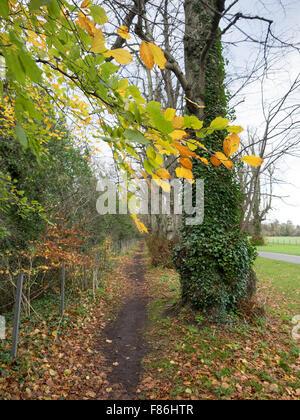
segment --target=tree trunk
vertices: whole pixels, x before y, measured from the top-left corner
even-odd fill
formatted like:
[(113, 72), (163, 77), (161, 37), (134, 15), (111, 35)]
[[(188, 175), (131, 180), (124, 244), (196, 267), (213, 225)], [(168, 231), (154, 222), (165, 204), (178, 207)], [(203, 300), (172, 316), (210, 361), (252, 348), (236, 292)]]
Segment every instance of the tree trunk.
[(262, 216), (260, 211), (261, 199), (261, 192), (260, 179), (258, 179), (258, 183), (254, 198), (253, 213), (253, 222), (252, 220), (253, 228), (253, 234), (251, 239), (253, 244), (257, 246), (264, 245), (264, 238), (262, 232)]
[[(205, 184), (204, 215), (204, 222), (200, 225), (188, 226), (183, 224), (181, 243), (174, 250), (174, 261), (181, 277), (182, 298), (184, 303), (188, 303), (194, 308), (200, 310), (214, 320), (224, 322), (227, 318), (228, 314), (235, 310), (239, 302), (246, 297), (248, 290), (248, 282), (253, 280), (251, 266), (254, 259), (254, 249), (249, 243), (247, 237), (239, 232), (240, 216), (239, 207), (242, 197), (235, 170), (228, 171), (223, 165), (219, 167), (207, 167), (197, 160), (193, 166), (194, 179), (203, 179)], [(224, 78), (225, 74), (221, 43), (218, 39), (218, 23), (224, 7), (224, 1), (216, 0), (206, 0), (207, 7), (197, 0), (185, 0), (186, 21), (185, 38), (185, 60), (186, 76), (189, 86), (187, 93), (188, 98), (199, 105), (205, 105), (204, 116), (202, 110), (187, 100), (187, 109), (189, 113), (204, 118), (205, 124), (209, 124), (211, 120), (218, 116), (225, 116), (227, 112), (227, 100), (224, 84)], [(222, 150), (223, 139), (226, 133), (212, 135), (204, 139), (208, 148), (214, 150)]]

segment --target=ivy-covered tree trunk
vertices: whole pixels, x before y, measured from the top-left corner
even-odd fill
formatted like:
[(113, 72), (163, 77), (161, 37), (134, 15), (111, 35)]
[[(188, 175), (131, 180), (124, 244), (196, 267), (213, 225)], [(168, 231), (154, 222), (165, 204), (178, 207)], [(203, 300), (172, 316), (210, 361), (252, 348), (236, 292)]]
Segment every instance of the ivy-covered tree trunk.
[[(194, 308), (202, 311), (215, 320), (224, 321), (229, 313), (235, 310), (240, 300), (253, 293), (255, 286), (254, 277), (251, 268), (254, 257), (254, 251), (247, 238), (239, 232), (240, 221), (239, 204), (242, 197), (234, 170), (229, 171), (222, 165), (218, 167), (207, 167), (195, 159), (193, 167), (194, 179), (203, 179), (205, 187), (204, 218), (203, 224), (191, 226), (183, 225), (181, 242), (174, 252), (174, 261), (181, 277), (182, 297), (184, 303), (189, 303)], [(221, 43), (218, 39), (218, 26), (216, 9), (221, 16), (224, 6), (224, 1), (216, 0), (207, 0), (206, 4), (211, 7), (204, 7), (202, 3), (197, 0), (185, 0), (186, 21), (185, 44), (185, 62), (186, 76), (190, 87), (187, 96), (192, 101), (205, 106), (204, 111), (189, 101), (187, 103), (188, 112), (204, 118), (205, 123), (209, 124), (211, 120), (218, 116), (227, 116), (227, 99), (224, 86), (224, 78), (225, 74)], [(210, 150), (221, 150), (224, 136), (217, 134), (206, 138), (206, 144)]]

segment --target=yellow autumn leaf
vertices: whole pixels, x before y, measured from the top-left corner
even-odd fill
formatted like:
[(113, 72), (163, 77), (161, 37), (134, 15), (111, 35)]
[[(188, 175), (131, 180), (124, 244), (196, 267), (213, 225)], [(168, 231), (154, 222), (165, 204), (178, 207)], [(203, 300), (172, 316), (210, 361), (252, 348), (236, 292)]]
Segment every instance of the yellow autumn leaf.
[(184, 123), (184, 118), (179, 116), (175, 116), (171, 123), (172, 123), (173, 127), (176, 129), (181, 129), (183, 127)]
[(204, 150), (207, 150), (206, 146), (202, 143), (197, 141), (196, 140), (196, 144), (201, 148)]
[(191, 170), (183, 167), (177, 167), (175, 171), (178, 178), (184, 178), (188, 180), (192, 180), (193, 178), (193, 174)]
[(152, 176), (153, 181), (160, 187), (161, 187), (164, 192), (170, 192), (171, 187), (170, 186), (169, 182), (167, 181), (162, 180), (158, 175), (154, 174)]
[(126, 26), (121, 25), (118, 29), (117, 31), (118, 35), (124, 39), (130, 39), (131, 37), (131, 36), (128, 32), (128, 27)]
[[(216, 159), (217, 160), (224, 165), (227, 169), (231, 169), (234, 165), (232, 161), (224, 154), (221, 152), (216, 152), (214, 156)], [(214, 166), (218, 166), (220, 165), (216, 165)], [(211, 162), (214, 164), (216, 163)]]
[(181, 144), (178, 142), (174, 142), (173, 144), (179, 152), (182, 158), (183, 157), (189, 157), (196, 156), (196, 153), (190, 150), (189, 147), (186, 146)]
[(156, 45), (153, 43), (149, 43), (149, 47), (152, 52), (155, 63), (161, 68), (159, 69), (165, 69), (167, 60), (166, 59), (164, 53), (161, 49), (161, 48)]
[(84, 0), (81, 4), (80, 8), (81, 6), (81, 8), (85, 8), (89, 5), (90, 1), (91, 0)]
[(154, 56), (152, 51), (150, 47), (148, 42), (144, 41), (143, 41), (140, 46), (140, 55), (141, 59), (145, 65), (148, 69), (152, 70), (154, 66)]
[(156, 173), (160, 178), (165, 179), (170, 179), (171, 177), (171, 176), (167, 169), (163, 168), (156, 170)]
[(133, 61), (133, 59), (131, 53), (127, 50), (121, 48), (119, 49), (110, 50), (105, 53), (104, 52), (104, 56), (111, 56), (120, 64), (128, 64)]
[(165, 112), (163, 113), (166, 120), (171, 121), (175, 118), (175, 116), (176, 110), (172, 108), (167, 108)]
[(76, 22), (80, 28), (87, 31), (90, 36), (92, 36), (95, 34), (96, 30), (96, 28), (94, 22), (92, 21), (86, 16), (81, 12), (79, 12), (78, 15), (78, 19)]
[(197, 151), (198, 146), (195, 144), (193, 144), (189, 142), (188, 141), (187, 145), (190, 150), (194, 152), (196, 149)]
[(148, 231), (146, 227), (138, 218), (135, 214), (132, 214), (131, 216), (135, 223), (135, 224), (140, 232), (141, 233), (146, 232), (144, 233), (148, 233)]
[(212, 156), (211, 156), (210, 160), (213, 165), (218, 167), (219, 165), (220, 167), (221, 163), (220, 159), (219, 159), (214, 155)]
[(100, 29), (97, 29), (93, 38), (91, 46), (91, 52), (98, 53), (102, 53), (108, 50), (107, 49), (105, 46), (105, 38), (103, 34), (101, 27)]
[(179, 140), (183, 138), (186, 134), (187, 133), (183, 130), (175, 130), (168, 135), (174, 140)]
[(244, 156), (241, 160), (248, 164), (252, 166), (258, 167), (261, 166), (264, 161), (263, 159), (252, 154), (253, 155), (248, 156)]
[(198, 157), (205, 165), (209, 166), (209, 162), (206, 158), (202, 157)]
[(190, 159), (186, 158), (181, 158), (180, 157), (179, 162), (184, 168), (188, 169), (192, 169), (193, 165)]
[(227, 136), (224, 140), (223, 145), (223, 149), (226, 155), (226, 156), (230, 156), (234, 154), (238, 149), (240, 144), (240, 139), (238, 135), (234, 133), (232, 134)]

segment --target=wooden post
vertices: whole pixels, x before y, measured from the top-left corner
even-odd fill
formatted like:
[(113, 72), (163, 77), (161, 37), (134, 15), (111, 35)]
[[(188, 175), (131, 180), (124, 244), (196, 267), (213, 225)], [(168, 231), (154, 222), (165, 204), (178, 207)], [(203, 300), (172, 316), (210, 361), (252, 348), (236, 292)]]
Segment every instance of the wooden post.
[(13, 327), (12, 340), (11, 356), (14, 360), (17, 356), (18, 341), (19, 329), (20, 317), (21, 305), (22, 295), (23, 281), (24, 275), (25, 274), (21, 273), (18, 276), (17, 287), (16, 298), (14, 312), (14, 323)]
[(65, 264), (63, 261), (62, 265), (62, 269), (61, 284), (61, 297), (60, 312), (60, 316), (63, 317), (64, 313), (64, 309), (65, 291)]
[(83, 287), (84, 285), (84, 290), (87, 290), (87, 280), (86, 269), (86, 265), (84, 265), (84, 283)]
[(95, 292), (97, 285), (97, 271), (95, 267), (93, 270), (93, 296), (95, 300)]

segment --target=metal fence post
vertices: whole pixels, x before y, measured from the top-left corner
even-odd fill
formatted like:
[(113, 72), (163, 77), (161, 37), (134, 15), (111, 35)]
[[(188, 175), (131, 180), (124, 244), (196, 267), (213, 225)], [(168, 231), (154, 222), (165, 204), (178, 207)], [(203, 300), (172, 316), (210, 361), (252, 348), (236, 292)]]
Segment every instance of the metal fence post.
[(16, 359), (17, 355), (18, 341), (19, 329), (20, 317), (21, 305), (22, 295), (23, 281), (24, 275), (25, 274), (21, 273), (18, 276), (17, 287), (16, 298), (14, 312), (14, 323), (12, 336), (12, 340), (11, 357)]
[(61, 284), (61, 295), (60, 312), (60, 316), (63, 317), (64, 313), (64, 308), (65, 290), (65, 264), (63, 261), (62, 266)]

